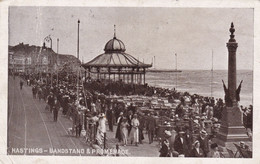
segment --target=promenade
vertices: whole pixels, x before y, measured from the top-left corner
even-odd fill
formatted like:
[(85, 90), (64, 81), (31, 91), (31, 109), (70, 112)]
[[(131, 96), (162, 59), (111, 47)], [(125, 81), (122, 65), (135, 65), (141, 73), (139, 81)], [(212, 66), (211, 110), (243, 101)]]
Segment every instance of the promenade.
[[(77, 138), (75, 136), (69, 135), (67, 129), (72, 127), (72, 121), (68, 118), (64, 116), (59, 111), (58, 122), (53, 122), (53, 114), (49, 111), (45, 110), (46, 103), (43, 100), (33, 99), (31, 88), (24, 83), (22, 90), (21, 91), (19, 86), (20, 78), (18, 77), (14, 78), (9, 76), (8, 95), (8, 154), (17, 155), (56, 155), (63, 156), (61, 155), (84, 156), (96, 156), (98, 155), (88, 143), (85, 143), (83, 137)], [(125, 147), (119, 144), (119, 148), (126, 151), (128, 156), (158, 156), (158, 142), (155, 142), (149, 145), (147, 134), (144, 134), (145, 140), (138, 147), (129, 145)], [(116, 126), (114, 126), (114, 131), (112, 132), (108, 131), (108, 125), (107, 128), (107, 146), (110, 148), (115, 148), (117, 143), (117, 139), (115, 139)]]
[[(53, 116), (51, 112), (45, 110), (46, 102), (42, 101), (44, 100), (33, 99), (31, 88), (25, 84), (21, 91), (19, 85), (20, 79), (16, 76), (15, 80), (9, 76), (8, 97), (8, 148), (9, 146), (8, 153), (11, 154), (50, 155), (82, 155), (78, 153), (69, 152), (69, 154), (65, 153), (57, 153), (50, 151), (50, 148), (63, 150), (74, 149), (72, 150), (85, 149), (91, 147), (85, 143), (83, 143), (80, 139), (73, 136), (68, 135), (67, 129), (72, 126), (72, 121), (65, 117), (60, 114), (59, 115), (57, 123), (53, 121)], [(24, 149), (24, 151), (20, 150), (22, 149), (17, 150), (16, 148), (20, 148)], [(24, 152), (26, 148), (28, 148), (28, 152)]]

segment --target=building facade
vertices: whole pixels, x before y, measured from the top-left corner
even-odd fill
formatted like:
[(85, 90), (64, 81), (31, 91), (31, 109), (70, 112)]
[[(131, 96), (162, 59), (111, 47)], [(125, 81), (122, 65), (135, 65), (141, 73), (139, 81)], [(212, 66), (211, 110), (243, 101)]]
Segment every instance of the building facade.
[(79, 63), (78, 59), (72, 55), (63, 55), (55, 53), (51, 48), (42, 47), (33, 45), (29, 46), (29, 44), (19, 43), (18, 45), (14, 46), (9, 46), (9, 50), (8, 54), (9, 58), (9, 73), (24, 73), (28, 74), (35, 73), (50, 73), (57, 72), (64, 64), (69, 62), (69, 63), (73, 64), (74, 63)]

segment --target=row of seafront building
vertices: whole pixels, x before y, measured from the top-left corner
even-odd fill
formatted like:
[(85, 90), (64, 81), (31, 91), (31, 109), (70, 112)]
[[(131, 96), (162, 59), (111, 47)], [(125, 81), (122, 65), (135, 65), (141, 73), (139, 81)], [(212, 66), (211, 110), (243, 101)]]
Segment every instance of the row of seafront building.
[(9, 46), (8, 55), (8, 69), (9, 73), (19, 73), (17, 72), (29, 74), (32, 73), (50, 73), (50, 72), (58, 69), (64, 65), (65, 63), (69, 63), (72, 67), (78, 65), (79, 61), (77, 58), (72, 55), (63, 55), (55, 53), (51, 48), (46, 48), (38, 46), (21, 43), (17, 45), (13, 46)]

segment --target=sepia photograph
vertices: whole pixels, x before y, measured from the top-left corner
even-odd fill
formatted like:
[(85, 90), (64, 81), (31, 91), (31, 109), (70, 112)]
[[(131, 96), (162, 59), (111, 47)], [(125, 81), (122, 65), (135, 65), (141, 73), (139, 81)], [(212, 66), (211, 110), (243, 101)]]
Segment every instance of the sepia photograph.
[(188, 7), (179, 8), (169, 7), (103, 7), (43, 6), (9, 6), (8, 11), (8, 86), (7, 155), (46, 156), (62, 156), (131, 157), (210, 158), (253, 158), (253, 103), (254, 48), (254, 8), (210, 8)]

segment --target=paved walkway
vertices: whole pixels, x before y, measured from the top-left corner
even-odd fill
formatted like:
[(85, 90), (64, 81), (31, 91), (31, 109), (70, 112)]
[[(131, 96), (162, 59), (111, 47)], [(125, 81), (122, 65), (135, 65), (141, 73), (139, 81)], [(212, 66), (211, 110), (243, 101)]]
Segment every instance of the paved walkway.
[[(89, 156), (98, 155), (89, 144), (84, 142), (83, 138), (77, 138), (68, 134), (67, 129), (72, 127), (72, 121), (60, 113), (58, 117), (58, 122), (53, 122), (53, 114), (45, 110), (46, 102), (33, 99), (31, 89), (33, 89), (25, 84), (21, 91), (19, 84), (20, 80), (17, 76), (14, 81), (13, 77), (9, 77), (8, 94), (8, 154), (19, 155), (23, 154), (30, 155), (58, 155)], [(127, 156), (158, 156), (158, 141), (148, 145), (147, 133), (146, 133), (144, 142), (137, 147), (132, 145), (122, 146), (118, 147), (125, 152)], [(120, 144), (115, 137), (116, 126), (114, 126), (114, 132), (107, 131), (107, 135), (108, 139), (107, 143), (109, 148), (116, 148), (116, 144)]]
[(53, 122), (53, 116), (50, 112), (45, 110), (46, 103), (37, 99), (33, 99), (32, 95), (31, 88), (25, 84), (22, 90), (20, 90), (19, 83), (20, 79), (18, 78), (14, 79), (9, 77), (8, 93), (8, 154), (52, 155), (95, 155), (90, 153), (85, 153), (81, 154), (79, 151), (85, 150), (91, 147), (78, 138), (68, 135), (67, 130), (70, 127), (72, 127), (72, 122), (67, 118), (59, 114), (58, 122)]

